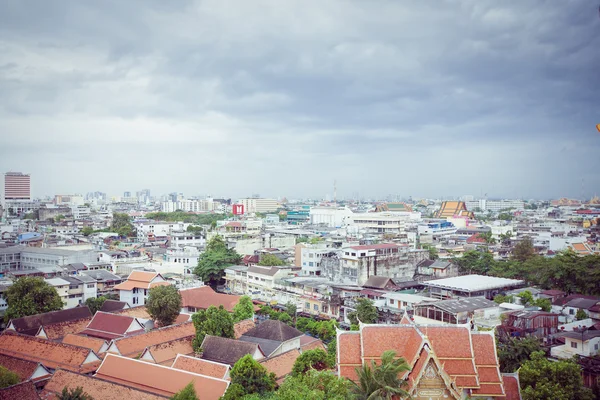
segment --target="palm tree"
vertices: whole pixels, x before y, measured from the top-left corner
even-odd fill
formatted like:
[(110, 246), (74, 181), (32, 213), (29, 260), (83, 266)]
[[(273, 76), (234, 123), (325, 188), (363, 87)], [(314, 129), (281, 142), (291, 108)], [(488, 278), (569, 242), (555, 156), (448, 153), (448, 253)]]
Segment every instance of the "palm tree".
[(400, 358), (396, 359), (396, 352), (391, 350), (382, 353), (381, 364), (377, 366), (373, 360), (370, 365), (365, 364), (360, 368), (356, 368), (358, 379), (358, 383), (353, 383), (352, 391), (356, 400), (388, 400), (409, 397), (409, 393), (403, 389), (407, 384), (406, 380), (400, 378), (400, 374), (411, 370), (404, 358)]

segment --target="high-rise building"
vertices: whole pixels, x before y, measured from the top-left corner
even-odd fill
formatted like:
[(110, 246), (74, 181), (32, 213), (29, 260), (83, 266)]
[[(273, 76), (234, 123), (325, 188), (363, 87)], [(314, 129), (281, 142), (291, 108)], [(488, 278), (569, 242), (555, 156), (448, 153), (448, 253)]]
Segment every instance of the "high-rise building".
[(19, 172), (6, 172), (4, 179), (4, 198), (6, 201), (17, 200), (31, 200), (31, 192), (30, 175)]

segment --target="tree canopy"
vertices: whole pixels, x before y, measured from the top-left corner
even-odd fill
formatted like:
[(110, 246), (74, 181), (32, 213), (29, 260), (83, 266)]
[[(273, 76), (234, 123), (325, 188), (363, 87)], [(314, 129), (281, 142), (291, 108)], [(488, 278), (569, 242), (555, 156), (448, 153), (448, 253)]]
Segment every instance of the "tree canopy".
[(227, 214), (199, 214), (189, 213), (181, 211), (177, 211), (173, 212), (160, 212), (150, 213), (146, 214), (146, 218), (158, 221), (177, 222), (181, 221), (181, 222), (194, 224), (195, 225), (211, 225), (211, 223), (227, 218)]
[(8, 289), (5, 294), (8, 305), (5, 315), (5, 320), (7, 323), (10, 319), (54, 311), (61, 310), (64, 306), (63, 302), (55, 288), (46, 283), (42, 277), (23, 277), (16, 280)]
[(206, 335), (217, 336), (227, 338), (234, 338), (234, 326), (233, 319), (230, 313), (221, 305), (219, 308), (212, 306), (205, 310), (200, 310), (192, 315), (192, 319), (196, 332), (196, 336), (193, 340), (192, 344), (195, 351), (199, 352), (203, 341)]
[(260, 256), (260, 259), (258, 265), (263, 266), (282, 266), (286, 265), (286, 262), (278, 257), (272, 254), (268, 253), (265, 253)]
[(340, 378), (328, 371), (319, 371), (312, 369), (303, 374), (287, 377), (283, 383), (269, 400), (345, 400), (352, 398), (349, 389), (350, 385), (350, 381), (346, 379)]
[(530, 359), (530, 355), (535, 352), (541, 350), (539, 342), (535, 337), (527, 337), (522, 339), (516, 338), (509, 338), (497, 341), (497, 352), (501, 371), (507, 373), (511, 373), (516, 371), (520, 368), (522, 364)]
[(363, 323), (368, 324), (376, 323), (378, 320), (378, 313), (376, 308), (371, 300), (366, 298), (357, 298), (356, 301), (356, 310), (348, 314), (348, 318), (350, 319), (351, 323), (355, 325), (358, 324), (358, 320)]
[(198, 398), (194, 387), (193, 382), (191, 382), (187, 385), (180, 391), (170, 398), (170, 400), (198, 400)]
[(5, 367), (0, 365), (0, 389), (14, 385), (19, 383), (20, 379), (18, 375), (14, 372), (10, 370)]
[(312, 350), (304, 351), (296, 360), (293, 366), (292, 374), (296, 375), (299, 374), (303, 374), (312, 369), (318, 370), (319, 371), (331, 368), (332, 366), (329, 362), (330, 360), (327, 353), (321, 349), (314, 349)]
[(391, 399), (396, 397), (405, 398), (410, 394), (404, 389), (407, 385), (406, 381), (400, 378), (400, 374), (411, 369), (403, 358), (396, 358), (396, 352), (389, 350), (383, 353), (381, 357), (381, 363), (377, 364), (372, 360), (370, 364), (366, 363), (361, 367), (356, 368), (358, 378), (358, 382), (351, 382), (352, 390), (356, 400), (387, 399)]
[(147, 311), (153, 319), (158, 321), (160, 326), (167, 326), (173, 324), (180, 312), (182, 305), (182, 299), (180, 294), (176, 287), (171, 285), (167, 285), (163, 286), (157, 286), (149, 290), (146, 306)]
[(96, 298), (90, 298), (86, 299), (85, 304), (90, 310), (92, 314), (94, 314), (101, 309), (104, 303), (107, 299), (104, 295)]
[(521, 385), (523, 400), (542, 400), (546, 399), (563, 400), (592, 400), (594, 396), (591, 390), (583, 386), (583, 382), (580, 367), (572, 360), (549, 361), (542, 351), (531, 353), (531, 359), (525, 362), (519, 371), (519, 377)]
[(253, 317), (254, 313), (254, 305), (251, 300), (249, 296), (245, 295), (239, 299), (238, 303), (234, 306), (233, 313), (233, 317), (234, 323), (237, 322), (248, 319)]
[(276, 378), (274, 373), (269, 373), (264, 366), (253, 359), (252, 355), (248, 354), (237, 361), (231, 370), (230, 375), (231, 381), (231, 385), (238, 385), (242, 387), (244, 391), (244, 394), (262, 394), (272, 392), (275, 388)]
[(205, 250), (200, 256), (198, 260), (198, 265), (194, 272), (202, 281), (214, 288), (222, 282), (225, 268), (240, 262), (241, 258), (239, 254), (234, 249), (228, 249), (226, 244), (221, 236), (216, 235), (208, 242)]
[(69, 389), (65, 386), (62, 391), (58, 396), (58, 400), (94, 400), (93, 397), (88, 394), (84, 391), (82, 387), (77, 387), (73, 389)]
[(128, 214), (114, 212), (112, 222), (110, 227), (111, 231), (117, 233), (121, 236), (126, 237), (134, 235), (134, 228), (130, 221), (130, 218)]

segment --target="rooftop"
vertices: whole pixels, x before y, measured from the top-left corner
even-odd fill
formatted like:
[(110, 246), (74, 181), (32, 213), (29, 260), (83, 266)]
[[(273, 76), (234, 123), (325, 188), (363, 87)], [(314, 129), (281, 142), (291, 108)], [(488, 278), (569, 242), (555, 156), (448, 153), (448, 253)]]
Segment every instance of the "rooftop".
[(192, 357), (186, 355), (178, 354), (172, 365), (173, 368), (221, 379), (228, 379), (229, 365), (203, 359)]
[(246, 332), (244, 336), (284, 342), (303, 335), (303, 333), (296, 329), (278, 320), (266, 320), (254, 328)]
[(474, 275), (465, 275), (456, 277), (440, 279), (423, 282), (425, 286), (435, 287), (466, 292), (475, 292), (494, 289), (524, 285), (525, 281), (519, 280), (479, 275), (472, 274)]
[(8, 329), (12, 327), (17, 332), (33, 336), (37, 334), (41, 325), (49, 325), (64, 322), (78, 320), (84, 318), (88, 318), (92, 316), (91, 312), (87, 306), (61, 310), (18, 318), (11, 320)]
[(239, 340), (218, 337), (207, 335), (202, 344), (203, 352), (201, 358), (226, 364), (233, 366), (239, 359), (248, 354), (254, 355), (258, 352), (262, 353), (258, 344), (246, 342)]
[(136, 356), (142, 353), (147, 347), (190, 336), (195, 334), (195, 329), (192, 322), (188, 322), (178, 325), (173, 325), (143, 333), (115, 340), (111, 346), (110, 351), (118, 352), (120, 355), (127, 356)]
[(481, 309), (498, 307), (498, 305), (494, 302), (481, 297), (475, 297), (471, 298), (463, 298), (446, 300), (438, 301), (432, 303), (424, 304), (420, 304), (423, 306), (429, 306), (436, 307), (453, 314), (462, 312), (473, 311)]
[(217, 307), (221, 305), (228, 311), (232, 312), (235, 305), (239, 302), (240, 296), (217, 293), (209, 286), (204, 286), (196, 288), (186, 289), (179, 290), (182, 298), (182, 307), (194, 307), (197, 309), (206, 309), (213, 305)]

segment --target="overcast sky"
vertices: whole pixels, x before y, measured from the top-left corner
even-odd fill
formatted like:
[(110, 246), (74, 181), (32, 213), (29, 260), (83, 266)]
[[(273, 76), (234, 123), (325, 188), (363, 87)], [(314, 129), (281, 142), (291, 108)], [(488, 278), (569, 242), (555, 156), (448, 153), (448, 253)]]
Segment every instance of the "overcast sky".
[(451, 1), (222, 0), (194, 1), (36, 1), (8, 0), (0, 2), (0, 171), (31, 172), (34, 196), (97, 191), (113, 194), (150, 188), (154, 194), (176, 191), (189, 195), (242, 196), (258, 193), (264, 196), (322, 197), (333, 192), (333, 180), (337, 179), (338, 195), (430, 197), (488, 193), (492, 196), (538, 198), (562, 196), (581, 197), (583, 183), (585, 197), (600, 192), (600, 135), (594, 125), (600, 122), (600, 21), (597, 2), (588, 0), (540, 1), (455, 0)]

